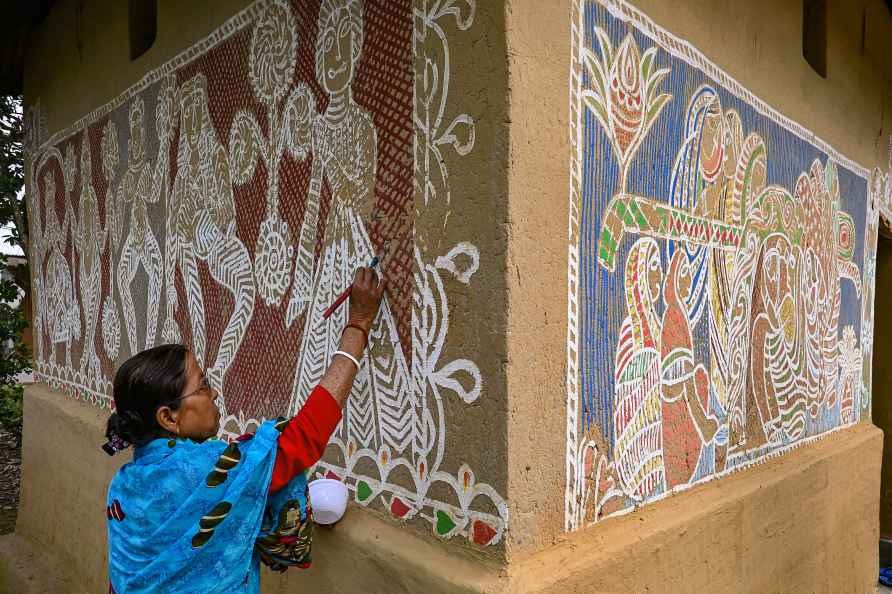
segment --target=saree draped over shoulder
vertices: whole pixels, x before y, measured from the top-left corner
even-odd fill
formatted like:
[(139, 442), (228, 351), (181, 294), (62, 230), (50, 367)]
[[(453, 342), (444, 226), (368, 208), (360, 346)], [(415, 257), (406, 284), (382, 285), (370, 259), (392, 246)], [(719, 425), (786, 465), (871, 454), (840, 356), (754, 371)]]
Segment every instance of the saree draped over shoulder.
[[(153, 592), (180, 593), (259, 593), (259, 560), (272, 531), (277, 537), (288, 533), (301, 540), (309, 561), (309, 510), (306, 475), (301, 473), (279, 491), (270, 496), (269, 489), (277, 452), (277, 440), (284, 423), (269, 421), (261, 425), (253, 438), (229, 444), (216, 440), (197, 443), (190, 440), (157, 439), (136, 449), (133, 460), (118, 471), (109, 488), (107, 506), (110, 586), (116, 594)], [(282, 524), (285, 519), (292, 529), (288, 532)], [(271, 517), (284, 520), (270, 524)], [(261, 551), (254, 548), (261, 538)]]

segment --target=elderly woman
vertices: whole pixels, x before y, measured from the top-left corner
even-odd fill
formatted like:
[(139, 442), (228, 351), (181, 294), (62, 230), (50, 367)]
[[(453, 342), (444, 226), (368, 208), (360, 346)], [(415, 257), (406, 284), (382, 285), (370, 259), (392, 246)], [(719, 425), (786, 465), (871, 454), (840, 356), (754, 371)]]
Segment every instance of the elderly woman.
[(113, 390), (116, 412), (108, 419), (106, 451), (112, 454), (132, 444), (136, 446), (132, 462), (123, 466), (112, 480), (107, 497), (110, 591), (121, 594), (143, 592), (259, 592), (259, 562), (263, 561), (275, 569), (308, 565), (312, 519), (305, 472), (321, 457), (330, 436), (338, 424), (368, 340), (368, 333), (380, 307), (384, 288), (370, 268), (357, 271), (350, 299), (349, 317), (336, 352), (326, 372), (294, 419), (264, 422), (255, 433), (230, 444), (213, 439), (219, 429), (218, 395), (208, 384), (192, 352), (180, 345), (164, 345), (143, 352), (126, 361), (116, 373)]

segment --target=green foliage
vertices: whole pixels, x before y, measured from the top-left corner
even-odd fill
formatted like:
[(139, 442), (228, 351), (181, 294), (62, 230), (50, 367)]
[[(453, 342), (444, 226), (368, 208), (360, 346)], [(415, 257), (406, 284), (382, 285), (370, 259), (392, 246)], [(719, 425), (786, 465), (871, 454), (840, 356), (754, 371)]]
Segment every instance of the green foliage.
[(0, 96), (0, 226), (11, 226), (10, 236), (7, 240), (7, 244), (21, 248), (27, 258), (27, 242), (28, 238), (26, 212), (23, 203), (24, 171), (23, 139), (24, 133), (21, 98), (16, 96)]
[(23, 397), (24, 389), (22, 385), (10, 384), (0, 384), (0, 424), (15, 435), (19, 442), (21, 439), (21, 433), (23, 414)]
[[(31, 370), (31, 359), (29, 351), (22, 339), (22, 332), (28, 327), (20, 305), (22, 298), (30, 289), (29, 265), (9, 266), (5, 256), (0, 255), (0, 272), (9, 273), (0, 277), (0, 424), (21, 438), (23, 388), (15, 382), (17, 375)], [(25, 253), (26, 263), (29, 251), (27, 217), (23, 199), (24, 175), (24, 163), (23, 142), (24, 137), (21, 96), (0, 96), (0, 225), (10, 229), (8, 244), (21, 249)]]
[[(22, 339), (22, 334), (28, 325), (19, 302), (23, 293), (13, 280), (0, 279), (0, 424), (20, 436), (22, 416), (22, 387), (15, 382), (18, 374), (31, 371), (31, 362), (29, 349)], [(5, 267), (6, 262), (4, 257), (0, 257), (0, 265)]]

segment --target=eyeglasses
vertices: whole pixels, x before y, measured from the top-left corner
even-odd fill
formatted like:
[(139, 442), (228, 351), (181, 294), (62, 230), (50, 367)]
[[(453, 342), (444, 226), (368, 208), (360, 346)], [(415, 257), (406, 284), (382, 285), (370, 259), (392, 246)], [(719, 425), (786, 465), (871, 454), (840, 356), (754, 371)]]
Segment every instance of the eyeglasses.
[(162, 406), (167, 406), (183, 400), (192, 396), (200, 394), (204, 392), (211, 394), (212, 400), (215, 401), (218, 399), (218, 395), (214, 389), (209, 383), (204, 373), (202, 373), (200, 386), (196, 390), (163, 403)]

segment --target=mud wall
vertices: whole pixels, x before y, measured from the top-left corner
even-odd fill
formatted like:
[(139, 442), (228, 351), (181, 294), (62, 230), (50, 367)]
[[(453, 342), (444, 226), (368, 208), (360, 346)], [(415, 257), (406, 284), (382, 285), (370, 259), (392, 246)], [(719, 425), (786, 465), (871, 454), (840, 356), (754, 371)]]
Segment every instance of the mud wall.
[[(325, 322), (320, 314), (351, 281), (353, 270), (378, 255), (389, 289), (343, 421), (315, 473), (344, 479), (358, 504), (447, 540), (458, 535), (471, 546), (499, 548), (507, 522), (504, 476), (505, 443), (496, 420), (505, 398), (499, 352), (503, 352), (499, 215), (503, 189), (497, 164), (504, 120), (503, 63), (488, 56), (504, 54), (500, 10), (472, 3), (344, 1), (298, 2), (264, 0), (243, 5), (215, 5), (216, 20), (177, 14), (179, 4), (160, 2), (157, 44), (135, 62), (127, 62), (126, 11), (98, 2), (58, 4), (39, 32), (26, 77), (28, 181), (33, 266), (35, 351), (39, 380), (101, 408), (111, 408), (111, 383), (116, 366), (142, 349), (170, 341), (188, 344), (225, 400), (221, 436), (226, 440), (253, 429), (262, 419), (295, 413), (326, 368), (347, 318), (346, 307)], [(491, 216), (475, 216), (484, 203)]]

